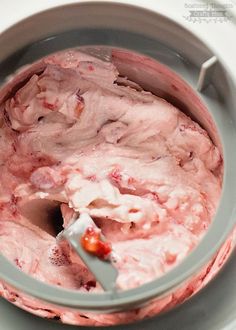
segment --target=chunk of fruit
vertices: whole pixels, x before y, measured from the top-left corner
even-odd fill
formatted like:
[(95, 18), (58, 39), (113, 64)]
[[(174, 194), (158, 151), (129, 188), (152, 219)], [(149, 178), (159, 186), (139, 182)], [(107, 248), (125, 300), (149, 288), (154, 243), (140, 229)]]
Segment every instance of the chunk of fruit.
[(107, 259), (112, 250), (110, 242), (106, 242), (102, 241), (100, 232), (92, 227), (88, 227), (84, 234), (82, 235), (81, 240), (81, 244), (84, 249), (85, 250), (91, 254), (92, 254), (102, 259)]

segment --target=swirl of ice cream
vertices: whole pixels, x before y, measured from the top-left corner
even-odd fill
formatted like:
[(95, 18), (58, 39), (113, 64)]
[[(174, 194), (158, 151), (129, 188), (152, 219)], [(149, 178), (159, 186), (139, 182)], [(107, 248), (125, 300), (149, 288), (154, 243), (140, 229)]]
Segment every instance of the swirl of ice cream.
[[(125, 289), (136, 287), (163, 275), (185, 258), (198, 243), (210, 224), (220, 198), (222, 159), (220, 153), (204, 129), (168, 102), (146, 91), (124, 79), (119, 80), (119, 74), (115, 66), (76, 51), (67, 51), (47, 57), (39, 63), (19, 73), (6, 87), (0, 115), (0, 183), (0, 246), (2, 253), (23, 271), (38, 279), (48, 283), (82, 291), (100, 292), (101, 289), (80, 259), (68, 248), (59, 248), (54, 237), (30, 222), (21, 212), (20, 206), (29, 200), (42, 199), (57, 201), (60, 205), (65, 228), (82, 212), (87, 212), (112, 244), (119, 274), (119, 286)], [(118, 317), (98, 319), (94, 314), (54, 311), (48, 312), (38, 301), (33, 308), (46, 317), (58, 316), (66, 323), (71, 316), (74, 324), (108, 324), (119, 323)], [(33, 305), (20, 295), (14, 301), (28, 310)], [(9, 299), (9, 290), (2, 289), (2, 295)], [(16, 91), (13, 87), (16, 83), (20, 86)]]

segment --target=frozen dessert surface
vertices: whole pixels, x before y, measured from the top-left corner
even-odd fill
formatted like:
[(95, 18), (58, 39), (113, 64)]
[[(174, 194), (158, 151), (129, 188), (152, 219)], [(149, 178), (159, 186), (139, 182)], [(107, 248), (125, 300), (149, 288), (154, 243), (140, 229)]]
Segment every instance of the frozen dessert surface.
[[(36, 200), (56, 201), (62, 220), (62, 229), (75, 220), (80, 213), (88, 213), (112, 245), (119, 273), (118, 284), (123, 289), (133, 288), (163, 275), (184, 259), (199, 242), (210, 224), (216, 210), (221, 191), (222, 158), (219, 151), (203, 128), (165, 100), (156, 96), (123, 78), (119, 80), (119, 74), (115, 66), (76, 51), (68, 51), (46, 57), (40, 64), (28, 68), (26, 77), (23, 71), (8, 84), (19, 84), (18, 91), (5, 89), (0, 116), (0, 247), (3, 254), (25, 272), (38, 279), (48, 283), (85, 292), (98, 292), (102, 290), (82, 262), (68, 246), (59, 247), (54, 235), (31, 223), (22, 210), (25, 203)], [(102, 319), (88, 313), (83, 317), (59, 311), (47, 311), (36, 302), (33, 310), (41, 310), (42, 315), (50, 317), (59, 316), (66, 323), (71, 316), (74, 324), (105, 324), (118, 323), (115, 318)], [(31, 305), (21, 295), (14, 299), (29, 310)], [(9, 291), (3, 288), (0, 292), (9, 300)]]

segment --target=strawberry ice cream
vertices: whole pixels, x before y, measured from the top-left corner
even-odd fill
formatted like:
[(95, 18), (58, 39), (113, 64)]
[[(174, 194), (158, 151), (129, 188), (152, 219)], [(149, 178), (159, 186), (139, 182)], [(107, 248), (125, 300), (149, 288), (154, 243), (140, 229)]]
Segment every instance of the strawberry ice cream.
[[(120, 76), (114, 65), (73, 50), (50, 56), (18, 73), (0, 92), (1, 107), (0, 120), (0, 251), (21, 270), (41, 281), (51, 284), (85, 292), (101, 292), (101, 288), (81, 260), (67, 247), (58, 246), (56, 235), (74, 221), (80, 213), (88, 213), (111, 244), (119, 275), (117, 285), (122, 290), (136, 287), (163, 275), (183, 260), (199, 242), (208, 228), (215, 213), (221, 192), (222, 174), (222, 157), (205, 130), (183, 113), (165, 100), (143, 90), (140, 86)], [(54, 310), (21, 294), (16, 294), (3, 283), (0, 292), (3, 297), (36, 314), (51, 318), (55, 317), (72, 324), (106, 325), (138, 319), (152, 315), (183, 300), (199, 288), (200, 284), (195, 286), (191, 293), (187, 287), (175, 296), (167, 297), (157, 305), (121, 314), (101, 315), (86, 312)], [(43, 230), (35, 213), (35, 222), (27, 216), (24, 206), (37, 203), (39, 209), (45, 203), (51, 203), (51, 217)]]

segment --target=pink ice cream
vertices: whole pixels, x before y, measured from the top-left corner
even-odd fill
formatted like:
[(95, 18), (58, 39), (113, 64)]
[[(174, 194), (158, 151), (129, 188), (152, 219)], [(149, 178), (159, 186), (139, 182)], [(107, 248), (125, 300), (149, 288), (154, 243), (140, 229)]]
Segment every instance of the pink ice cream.
[[(204, 129), (168, 102), (142, 89), (136, 84), (120, 77), (115, 66), (75, 51), (67, 51), (49, 57), (20, 73), (1, 91), (2, 107), (0, 117), (0, 247), (3, 254), (23, 271), (39, 280), (51, 284), (86, 292), (98, 292), (102, 290), (81, 260), (70, 250), (58, 246), (52, 227), (46, 232), (30, 221), (22, 210), (25, 204), (37, 200), (58, 202), (66, 228), (82, 212), (90, 215), (112, 245), (119, 273), (118, 282), (120, 288), (124, 289), (136, 287), (163, 275), (182, 261), (199, 242), (208, 228), (215, 213), (221, 192), (222, 174), (222, 161), (221, 154)], [(3, 296), (21, 307), (43, 316), (60, 318), (65, 323), (99, 325), (113, 324), (152, 315), (183, 300), (202, 286), (192, 284), (192, 292), (187, 287), (147, 308), (121, 314), (101, 315), (82, 312), (54, 310), (21, 294), (16, 294), (3, 284), (0, 291)], [(209, 273), (207, 268), (203, 274)], [(17, 83), (17, 89), (12, 87)]]

